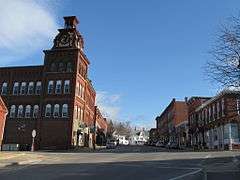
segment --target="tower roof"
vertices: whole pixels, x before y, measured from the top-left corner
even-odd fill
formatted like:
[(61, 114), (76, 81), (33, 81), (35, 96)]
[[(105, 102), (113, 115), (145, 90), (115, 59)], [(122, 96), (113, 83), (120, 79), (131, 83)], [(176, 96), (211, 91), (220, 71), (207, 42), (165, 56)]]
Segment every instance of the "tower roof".
[(65, 22), (64, 27), (65, 29), (72, 28), (76, 28), (76, 27), (79, 22), (76, 16), (67, 16), (63, 17)]

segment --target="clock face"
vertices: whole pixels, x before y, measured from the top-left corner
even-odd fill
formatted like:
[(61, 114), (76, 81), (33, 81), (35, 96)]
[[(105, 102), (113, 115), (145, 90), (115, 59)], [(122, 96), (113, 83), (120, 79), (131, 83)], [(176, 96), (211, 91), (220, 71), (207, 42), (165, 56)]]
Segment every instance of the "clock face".
[(68, 35), (64, 35), (60, 38), (59, 45), (60, 47), (64, 47), (69, 46), (69, 43), (70, 39)]

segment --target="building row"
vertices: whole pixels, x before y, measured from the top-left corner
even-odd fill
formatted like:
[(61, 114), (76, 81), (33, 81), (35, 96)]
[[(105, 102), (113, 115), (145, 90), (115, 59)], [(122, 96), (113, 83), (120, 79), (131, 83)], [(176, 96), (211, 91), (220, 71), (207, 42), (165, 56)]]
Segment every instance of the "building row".
[(31, 146), (32, 140), (32, 131), (36, 129), (35, 149), (68, 149), (77, 146), (84, 146), (93, 147), (96, 140), (96, 133), (101, 131), (106, 134), (107, 126), (106, 119), (102, 116), (100, 111), (96, 106), (95, 102), (96, 96), (96, 92), (88, 75), (90, 62), (84, 52), (84, 42), (82, 36), (77, 28), (78, 20), (75, 16), (64, 17), (65, 23), (63, 28), (58, 30), (59, 32), (54, 40), (52, 49), (44, 50), (44, 61), (43, 65), (35, 66), (7, 67), (0, 68), (0, 92), (3, 100), (9, 112), (6, 118), (2, 145), (6, 148), (10, 145)]
[(188, 99), (186, 97), (184, 101), (176, 101), (174, 98), (164, 111), (156, 119), (156, 128), (150, 129), (150, 139), (153, 141), (160, 141), (164, 143), (174, 143), (181, 147), (189, 147), (197, 149), (217, 149), (221, 150), (226, 149), (240, 149), (240, 91), (233, 89), (226, 89), (213, 97), (199, 97), (195, 96)]

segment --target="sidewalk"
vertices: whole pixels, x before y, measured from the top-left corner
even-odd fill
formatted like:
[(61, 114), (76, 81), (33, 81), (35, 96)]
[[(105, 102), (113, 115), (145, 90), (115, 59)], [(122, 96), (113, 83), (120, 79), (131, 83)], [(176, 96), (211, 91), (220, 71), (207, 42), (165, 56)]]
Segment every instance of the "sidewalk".
[(36, 154), (29, 152), (21, 152), (17, 151), (13, 152), (6, 152), (2, 151), (1, 153), (0, 151), (0, 169), (12, 166), (22, 165), (35, 163), (40, 161), (40, 156), (39, 156)]

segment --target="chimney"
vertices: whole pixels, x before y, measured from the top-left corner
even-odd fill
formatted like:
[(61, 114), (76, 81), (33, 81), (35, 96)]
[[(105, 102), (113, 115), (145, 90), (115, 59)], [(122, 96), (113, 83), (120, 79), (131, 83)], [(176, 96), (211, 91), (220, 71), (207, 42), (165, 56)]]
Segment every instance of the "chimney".
[(66, 29), (76, 28), (76, 27), (79, 22), (76, 16), (65, 16), (64, 19), (65, 22), (64, 27)]

